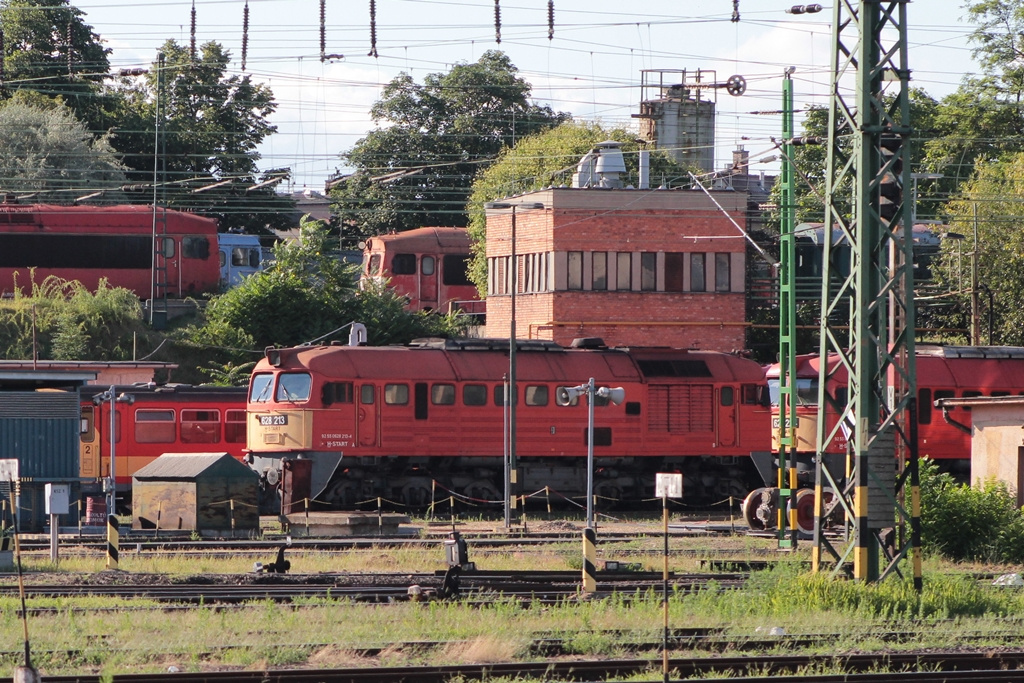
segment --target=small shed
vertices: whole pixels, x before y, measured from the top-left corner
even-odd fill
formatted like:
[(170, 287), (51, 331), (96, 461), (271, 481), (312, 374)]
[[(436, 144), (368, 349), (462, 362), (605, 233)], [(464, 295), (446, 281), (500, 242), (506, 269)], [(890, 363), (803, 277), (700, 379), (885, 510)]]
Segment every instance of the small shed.
[(164, 529), (226, 532), (259, 529), (259, 517), (257, 505), (258, 487), (258, 474), (226, 452), (215, 453), (165, 453), (133, 475), (132, 493), (133, 501), (133, 529)]

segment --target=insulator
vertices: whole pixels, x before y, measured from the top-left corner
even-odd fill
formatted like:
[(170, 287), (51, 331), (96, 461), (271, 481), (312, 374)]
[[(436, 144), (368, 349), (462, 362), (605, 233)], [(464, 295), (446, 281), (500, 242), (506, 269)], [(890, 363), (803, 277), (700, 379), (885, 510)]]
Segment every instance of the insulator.
[(4, 68), (5, 53), (4, 34), (2, 28), (0, 28), (0, 82), (2, 82), (5, 77)]
[(70, 21), (66, 28), (67, 61), (68, 74), (72, 76), (72, 56), (73, 52), (72, 35), (72, 25)]
[(495, 40), (499, 45), (501, 42), (501, 19), (500, 0), (494, 0), (495, 8), (494, 7), (495, 23)]
[(191, 15), (190, 46), (190, 57), (192, 61), (196, 61), (196, 13), (195, 0), (192, 1)]
[(733, 11), (732, 13), (731, 22), (735, 23), (740, 21), (739, 6), (739, 0), (733, 0)]
[(246, 69), (248, 36), (249, 20), (249, 9), (248, 0), (246, 0), (243, 10), (243, 30), (241, 54), (241, 69), (244, 73)]
[(377, 36), (376, 33), (376, 0), (370, 0), (370, 34), (371, 50), (367, 55), (376, 58), (378, 55), (376, 45)]
[(554, 31), (554, 0), (548, 0), (548, 37), (549, 41), (553, 39)]
[(326, 9), (326, 0), (320, 0), (320, 61), (325, 62), (326, 35), (325, 31)]

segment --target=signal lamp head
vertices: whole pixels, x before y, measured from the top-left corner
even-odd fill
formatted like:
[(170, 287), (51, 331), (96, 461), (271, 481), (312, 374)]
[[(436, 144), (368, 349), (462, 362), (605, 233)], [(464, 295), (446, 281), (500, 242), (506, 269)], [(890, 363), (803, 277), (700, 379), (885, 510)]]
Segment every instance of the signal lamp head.
[(265, 350), (265, 356), (269, 364), (274, 367), (279, 367), (281, 363), (281, 355), (280, 350), (273, 348), (275, 347), (268, 346)]

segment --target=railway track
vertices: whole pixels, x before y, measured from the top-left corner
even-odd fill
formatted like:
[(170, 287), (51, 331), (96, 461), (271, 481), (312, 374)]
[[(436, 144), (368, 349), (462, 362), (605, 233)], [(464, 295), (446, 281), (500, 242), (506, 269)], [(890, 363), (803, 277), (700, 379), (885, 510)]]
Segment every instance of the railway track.
[[(699, 676), (704, 680), (744, 681), (748, 683), (776, 683), (789, 677), (804, 682), (896, 682), (930, 683), (967, 681), (1016, 683), (1024, 681), (1024, 652), (914, 652), (875, 654), (734, 656), (669, 659), (672, 680)], [(326, 680), (336, 683), (446, 683), (452, 680), (476, 681), (495, 678), (580, 681), (606, 681), (660, 671), (662, 661), (655, 659), (625, 659), (621, 660), (550, 661), (447, 666), (267, 670), (247, 671), (180, 672), (157, 674), (76, 675), (42, 676), (44, 683), (166, 683), (172, 680), (176, 683), (321, 683)], [(842, 674), (809, 674), (805, 672), (824, 669), (843, 670)], [(12, 678), (0, 678), (0, 683), (12, 683)]]

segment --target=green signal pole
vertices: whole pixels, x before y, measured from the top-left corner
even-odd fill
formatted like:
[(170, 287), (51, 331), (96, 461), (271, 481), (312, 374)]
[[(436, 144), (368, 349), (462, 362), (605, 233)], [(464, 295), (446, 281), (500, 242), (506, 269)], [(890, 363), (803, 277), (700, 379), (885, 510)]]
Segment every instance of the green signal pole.
[[(779, 447), (777, 481), (779, 496), (777, 531), (779, 548), (795, 548), (797, 543), (796, 507), (794, 497), (796, 485), (796, 388), (796, 366), (795, 239), (795, 191), (792, 142), (794, 134), (793, 90), (790, 67), (786, 69), (783, 84), (783, 108), (780, 216), (780, 254), (779, 277), (780, 288), (779, 311), (780, 335), (779, 362), (779, 423), (777, 428)], [(794, 502), (791, 512), (787, 513), (790, 501)]]

